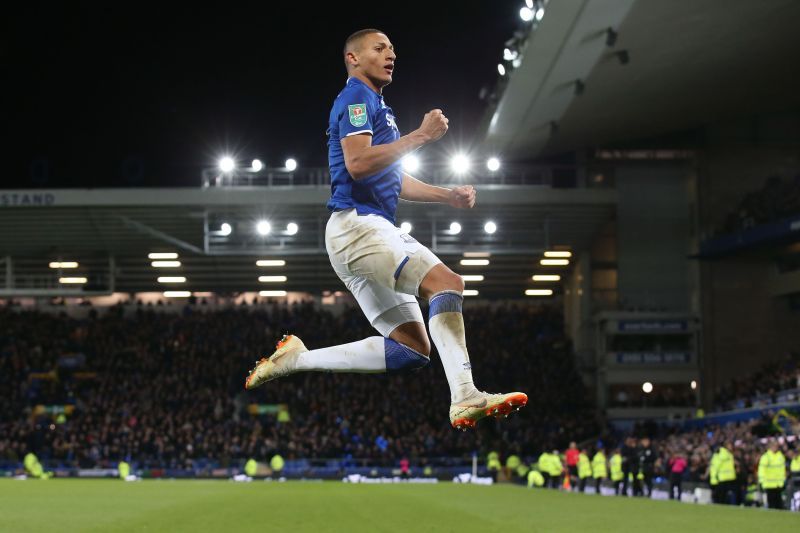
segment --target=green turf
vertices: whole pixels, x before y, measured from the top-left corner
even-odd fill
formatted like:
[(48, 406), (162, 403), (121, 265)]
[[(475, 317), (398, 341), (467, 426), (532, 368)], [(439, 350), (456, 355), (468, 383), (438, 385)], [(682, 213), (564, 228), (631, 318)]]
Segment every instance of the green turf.
[(247, 531), (358, 531), (381, 532), (453, 531), (461, 533), (475, 531), (533, 532), (584, 531), (588, 533), (634, 531), (641, 533), (701, 531), (769, 532), (800, 531), (800, 516), (795, 513), (572, 494), (510, 486), (472, 486), (443, 483), (436, 485), (352, 485), (335, 482), (317, 483), (254, 483), (244, 484), (221, 481), (180, 481), (158, 480), (129, 483), (113, 480), (78, 480), (18, 481), (4, 478), (0, 482), (0, 532), (53, 531), (146, 532), (213, 531), (236, 533)]

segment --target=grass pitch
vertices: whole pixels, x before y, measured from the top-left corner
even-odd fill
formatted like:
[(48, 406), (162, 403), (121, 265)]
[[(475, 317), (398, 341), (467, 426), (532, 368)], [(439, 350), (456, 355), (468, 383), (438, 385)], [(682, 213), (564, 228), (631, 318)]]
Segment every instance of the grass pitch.
[(46, 481), (0, 479), (0, 532), (56, 531), (61, 532), (83, 531), (106, 532), (139, 531), (155, 532), (212, 531), (235, 533), (248, 531), (315, 532), (327, 531), (404, 532), (537, 532), (580, 531), (601, 532), (750, 531), (764, 532), (800, 531), (800, 514), (786, 512), (700, 505), (531, 490), (515, 486), (480, 486), (443, 483), (436, 485), (353, 485), (336, 482), (314, 483), (292, 482), (287, 483), (153, 480), (133, 483), (110, 480), (53, 479)]

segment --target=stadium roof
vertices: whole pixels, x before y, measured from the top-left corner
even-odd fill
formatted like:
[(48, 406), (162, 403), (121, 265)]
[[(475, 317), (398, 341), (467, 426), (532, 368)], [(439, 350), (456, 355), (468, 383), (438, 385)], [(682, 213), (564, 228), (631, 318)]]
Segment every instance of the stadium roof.
[(635, 140), (700, 126), (738, 116), (796, 109), (800, 106), (800, 81), (796, 59), (800, 46), (797, 22), (800, 18), (800, 2), (789, 0), (752, 1), (748, 0), (715, 1), (675, 0), (664, 2), (640, 0), (597, 1), (548, 2), (544, 18), (531, 32), (521, 50), (521, 63), (510, 75), (495, 107), (488, 109), (483, 126), (485, 148), (502, 152), (506, 158), (526, 159), (541, 154), (553, 154), (613, 142)]
[[(58, 274), (48, 267), (50, 261), (78, 261), (79, 269), (61, 274), (89, 276), (89, 289), (107, 288), (112, 277), (115, 291), (134, 292), (170, 289), (237, 292), (276, 289), (317, 293), (344, 289), (329, 264), (323, 240), (329, 187), (321, 185), (257, 187), (214, 187), (191, 189), (0, 190), (0, 258), (6, 257), (7, 291), (43, 290), (57, 287)], [(466, 284), (480, 291), (481, 296), (522, 296), (525, 288), (532, 288), (531, 274), (544, 272), (538, 264), (545, 249), (555, 247), (577, 251), (586, 249), (595, 234), (615, 215), (616, 191), (608, 189), (563, 189), (525, 185), (481, 185), (478, 206), (472, 210), (456, 210), (443, 206), (401, 202), (397, 222), (409, 221), (413, 226), (411, 234), (434, 251), (458, 273), (485, 275), (484, 281)], [(154, 252), (178, 252), (180, 268), (153, 268), (147, 254)], [(465, 252), (491, 253), (489, 267), (462, 267), (459, 262)], [(159, 276), (183, 276), (188, 282), (166, 288), (155, 280)], [(285, 267), (257, 267), (256, 259), (285, 259)], [(273, 232), (263, 237), (254, 230), (258, 220), (269, 220)], [(286, 275), (286, 282), (258, 283), (259, 275)], [(482, 228), (488, 219), (497, 223), (498, 231), (490, 236)], [(464, 230), (456, 236), (449, 233), (450, 221), (459, 221)], [(285, 229), (289, 221), (298, 224), (300, 230), (292, 236)], [(230, 236), (220, 233), (222, 222), (233, 226)]]

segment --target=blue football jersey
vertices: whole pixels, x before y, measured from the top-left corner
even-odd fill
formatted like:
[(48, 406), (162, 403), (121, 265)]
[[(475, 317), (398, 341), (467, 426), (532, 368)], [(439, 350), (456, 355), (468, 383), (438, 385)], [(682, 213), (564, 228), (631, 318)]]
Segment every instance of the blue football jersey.
[(331, 211), (354, 208), (359, 215), (378, 214), (395, 224), (395, 214), (402, 183), (402, 174), (401, 165), (399, 161), (371, 176), (355, 181), (346, 169), (341, 140), (346, 136), (368, 133), (372, 135), (372, 145), (386, 144), (396, 141), (400, 136), (392, 110), (385, 104), (382, 96), (374, 91), (358, 78), (348, 78), (345, 88), (339, 94), (334, 102), (329, 118), (328, 137), (328, 152), (331, 177), (331, 197), (327, 205)]

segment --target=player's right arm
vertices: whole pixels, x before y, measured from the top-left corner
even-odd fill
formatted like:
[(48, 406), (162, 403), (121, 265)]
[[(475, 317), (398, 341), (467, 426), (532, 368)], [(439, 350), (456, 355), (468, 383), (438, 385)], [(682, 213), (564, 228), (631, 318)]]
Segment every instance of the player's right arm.
[(439, 109), (434, 109), (425, 115), (419, 128), (391, 143), (372, 146), (372, 135), (367, 132), (342, 138), (341, 143), (345, 161), (345, 165), (351, 177), (355, 180), (363, 179), (375, 174), (394, 163), (407, 154), (426, 144), (436, 141), (444, 135), (448, 128), (448, 120)]

